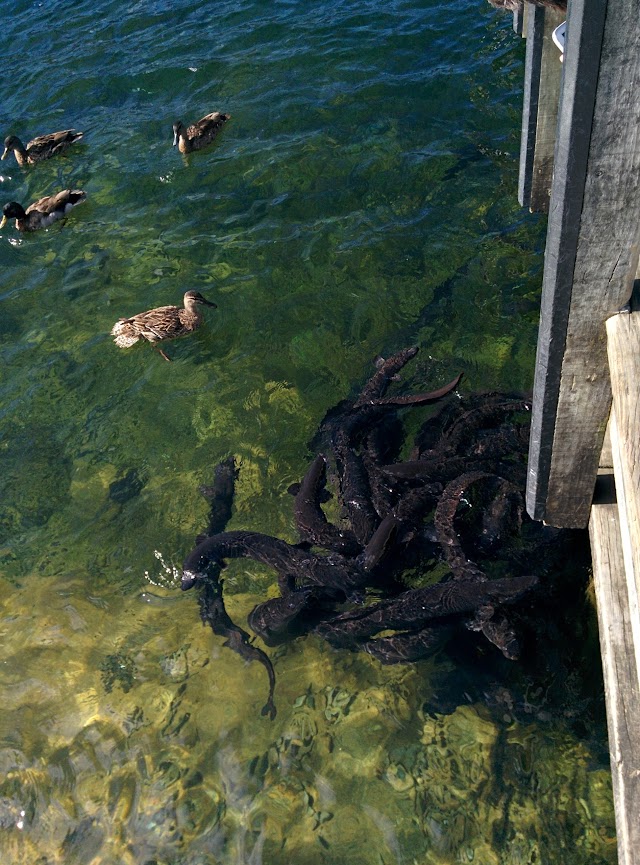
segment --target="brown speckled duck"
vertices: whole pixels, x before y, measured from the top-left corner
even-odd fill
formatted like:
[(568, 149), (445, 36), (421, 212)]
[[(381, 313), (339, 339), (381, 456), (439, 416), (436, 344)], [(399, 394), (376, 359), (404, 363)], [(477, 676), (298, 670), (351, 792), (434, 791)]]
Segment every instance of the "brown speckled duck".
[[(121, 348), (131, 347), (142, 338), (154, 345), (159, 341), (174, 339), (194, 332), (202, 322), (202, 315), (199, 306), (204, 305), (217, 309), (216, 304), (204, 298), (199, 292), (191, 290), (186, 292), (183, 299), (184, 309), (174, 305), (161, 307), (137, 314), (129, 318), (121, 318), (113, 327), (110, 334), (115, 337), (114, 342)], [(156, 347), (159, 352), (167, 361), (171, 360), (160, 347)]]
[(29, 232), (48, 227), (54, 222), (64, 218), (72, 208), (86, 200), (86, 193), (81, 190), (75, 190), (65, 189), (54, 195), (44, 197), (30, 204), (25, 210), (22, 205), (15, 201), (5, 204), (3, 208), (3, 216), (0, 222), (0, 230), (4, 227), (9, 218), (15, 218), (17, 229), (22, 232)]
[(4, 139), (4, 151), (1, 158), (5, 159), (12, 150), (17, 161), (20, 166), (32, 165), (61, 153), (74, 143), (82, 138), (84, 133), (70, 129), (40, 136), (33, 139), (25, 146), (17, 136), (11, 135)]
[(212, 142), (224, 124), (229, 120), (231, 115), (218, 112), (214, 112), (207, 115), (195, 123), (185, 128), (180, 120), (173, 124), (173, 146), (177, 146), (181, 153), (187, 153), (204, 148)]

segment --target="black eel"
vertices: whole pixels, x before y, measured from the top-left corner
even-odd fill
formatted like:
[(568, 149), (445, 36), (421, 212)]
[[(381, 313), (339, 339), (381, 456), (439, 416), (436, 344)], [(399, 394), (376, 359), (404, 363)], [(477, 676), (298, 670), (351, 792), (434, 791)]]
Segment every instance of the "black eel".
[(371, 637), (383, 630), (416, 630), (432, 623), (432, 619), (441, 619), (456, 615), (471, 613), (484, 606), (495, 606), (514, 602), (538, 583), (537, 577), (527, 575), (480, 582), (475, 579), (445, 581), (423, 588), (406, 591), (394, 598), (375, 603), (363, 609), (344, 613), (319, 624), (315, 631), (335, 646), (351, 646), (358, 640)]
[[(275, 673), (270, 659), (262, 650), (250, 644), (250, 635), (231, 620), (225, 608), (220, 577), (223, 564), (217, 560), (211, 560), (206, 566), (206, 578), (199, 583), (199, 595), (198, 600), (202, 622), (210, 626), (214, 634), (226, 638), (223, 645), (229, 647), (247, 661), (257, 661), (265, 667), (269, 681), (269, 692), (267, 701), (261, 711), (262, 716), (267, 715), (273, 720), (277, 714), (274, 701), (275, 681)], [(223, 531), (231, 516), (237, 473), (233, 456), (216, 465), (213, 486), (201, 487), (201, 492), (210, 503), (207, 533), (214, 534)], [(206, 534), (198, 536), (196, 543), (201, 543)]]
[(438, 625), (411, 633), (401, 633), (386, 637), (366, 641), (358, 647), (377, 659), (384, 664), (390, 664), (416, 661), (424, 658), (431, 654), (435, 648), (449, 636), (452, 630), (451, 625)]
[(285, 594), (300, 585), (314, 585), (340, 591), (346, 596), (350, 591), (361, 587), (365, 578), (361, 571), (354, 562), (336, 553), (325, 556), (317, 555), (304, 548), (293, 546), (280, 539), (257, 532), (245, 531), (228, 531), (209, 537), (196, 546), (183, 562), (181, 588), (186, 591), (203, 579), (207, 579), (207, 569), (212, 561), (220, 562), (225, 559), (247, 557), (272, 567), (278, 574), (281, 591)]
[(284, 596), (272, 598), (257, 605), (248, 616), (248, 623), (254, 633), (260, 637), (266, 645), (276, 646), (292, 635), (291, 627), (294, 622), (305, 611), (315, 599), (314, 588), (306, 586), (299, 590), (290, 592)]
[(341, 530), (328, 521), (320, 505), (320, 495), (326, 483), (326, 461), (323, 455), (319, 454), (310, 465), (296, 493), (294, 509), (296, 524), (303, 540), (307, 540), (316, 545), (350, 556), (356, 556), (362, 549), (352, 530)]

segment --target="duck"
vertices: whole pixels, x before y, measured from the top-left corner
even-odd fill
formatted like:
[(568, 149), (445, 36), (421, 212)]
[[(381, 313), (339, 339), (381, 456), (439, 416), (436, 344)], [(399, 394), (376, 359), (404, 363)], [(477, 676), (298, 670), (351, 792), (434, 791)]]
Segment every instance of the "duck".
[(69, 146), (83, 137), (84, 133), (71, 129), (35, 137), (25, 146), (17, 136), (11, 135), (4, 139), (4, 151), (1, 158), (3, 160), (13, 151), (17, 162), (21, 167), (34, 164), (54, 156), (66, 150)]
[(231, 115), (215, 111), (207, 115), (195, 123), (185, 128), (181, 121), (173, 123), (173, 146), (177, 145), (180, 152), (186, 154), (204, 148), (212, 142), (224, 124), (230, 119)]
[(199, 306), (204, 305), (215, 309), (218, 305), (208, 300), (198, 291), (191, 290), (184, 293), (183, 308), (173, 305), (159, 307), (135, 315), (129, 318), (122, 318), (113, 326), (111, 333), (117, 346), (128, 349), (142, 338), (152, 344), (168, 362), (172, 359), (155, 343), (184, 336), (193, 332), (201, 325), (203, 318)]
[(29, 232), (48, 227), (54, 222), (64, 218), (72, 208), (83, 202), (87, 197), (85, 191), (65, 189), (53, 195), (44, 197), (30, 204), (25, 210), (22, 205), (14, 201), (5, 204), (3, 208), (3, 216), (0, 222), (0, 230), (4, 227), (9, 218), (15, 218), (17, 229), (22, 232)]

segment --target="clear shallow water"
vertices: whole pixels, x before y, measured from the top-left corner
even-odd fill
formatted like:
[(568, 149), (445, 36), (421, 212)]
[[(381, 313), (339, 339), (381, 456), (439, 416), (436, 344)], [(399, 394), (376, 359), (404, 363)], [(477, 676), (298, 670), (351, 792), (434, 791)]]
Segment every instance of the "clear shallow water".
[[(0, 14), (2, 55), (15, 61), (2, 83), (1, 129), (24, 137), (71, 126), (86, 131), (84, 144), (25, 173), (11, 159), (0, 163), (2, 199), (24, 203), (68, 186), (87, 189), (88, 199), (63, 226), (23, 238), (9, 225), (0, 234), (0, 496), (3, 715), (0, 721), (0, 831), (10, 862), (182, 863), (613, 862), (615, 851), (605, 732), (600, 716), (575, 730), (586, 678), (575, 671), (570, 700), (558, 711), (549, 696), (494, 690), (485, 701), (446, 655), (408, 667), (384, 668), (372, 659), (339, 654), (311, 637), (270, 652), (278, 676), (276, 721), (259, 718), (267, 687), (262, 666), (245, 666), (200, 624), (195, 598), (148, 585), (143, 574), (161, 571), (153, 550), (178, 565), (206, 522), (206, 504), (197, 491), (219, 460), (233, 453), (241, 466), (231, 527), (254, 529), (296, 541), (288, 484), (299, 479), (309, 462), (308, 442), (325, 412), (369, 377), (374, 357), (413, 343), (421, 346), (417, 376), (430, 388), (464, 370), (467, 390), (528, 389), (532, 381), (544, 224), (519, 208), (515, 196), (523, 48), (504, 19), (482, 2), (217, 3), (143, 2), (128, 5), (100, 2), (15, 3)], [(123, 353), (108, 334), (117, 317), (178, 300), (191, 287), (218, 303), (197, 335), (169, 347), (173, 365), (143, 347)], [(171, 123), (196, 119), (211, 110), (229, 111), (233, 117), (212, 149), (183, 159), (171, 146)], [(274, 588), (274, 575), (247, 561), (227, 568), (228, 611), (237, 622)], [(109, 486), (132, 473), (134, 495), (118, 502)], [(580, 656), (588, 666), (597, 655), (588, 640)]]

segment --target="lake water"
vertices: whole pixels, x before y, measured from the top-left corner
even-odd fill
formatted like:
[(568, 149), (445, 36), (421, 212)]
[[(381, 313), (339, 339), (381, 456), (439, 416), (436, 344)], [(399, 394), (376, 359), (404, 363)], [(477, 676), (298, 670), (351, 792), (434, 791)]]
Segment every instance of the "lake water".
[[(540, 665), (472, 664), (445, 652), (413, 665), (383, 666), (369, 656), (337, 651), (313, 636), (269, 650), (277, 676), (275, 721), (259, 716), (267, 692), (264, 667), (245, 664), (201, 623), (195, 596), (165, 584), (207, 524), (207, 506), (199, 491), (221, 459), (233, 454), (240, 469), (231, 525), (297, 541), (288, 486), (302, 477), (312, 455), (307, 446), (326, 410), (363, 385), (377, 356), (419, 344), (423, 385), (434, 389), (464, 370), (463, 391), (532, 388), (545, 221), (519, 208), (516, 193), (524, 46), (504, 17), (482, 0), (317, 0), (119, 1), (13, 0), (0, 9), (1, 80), (0, 131), (24, 138), (73, 126), (86, 134), (66, 155), (22, 171), (12, 157), (0, 163), (1, 201), (29, 202), (69, 186), (89, 195), (62, 226), (22, 237), (11, 222), (0, 233), (0, 578), (1, 584), (0, 845), (5, 865), (315, 865), (598, 864), (617, 861), (595, 617), (581, 589), (566, 618), (579, 622)], [(196, 335), (169, 346), (170, 365), (147, 345), (120, 351), (108, 335), (117, 318), (179, 300), (193, 288), (218, 304)], [(226, 606), (240, 625), (253, 605), (276, 591), (274, 573), (246, 559), (225, 569)], [(213, 148), (184, 158), (171, 146), (173, 121), (190, 122), (215, 109), (233, 115)]]

